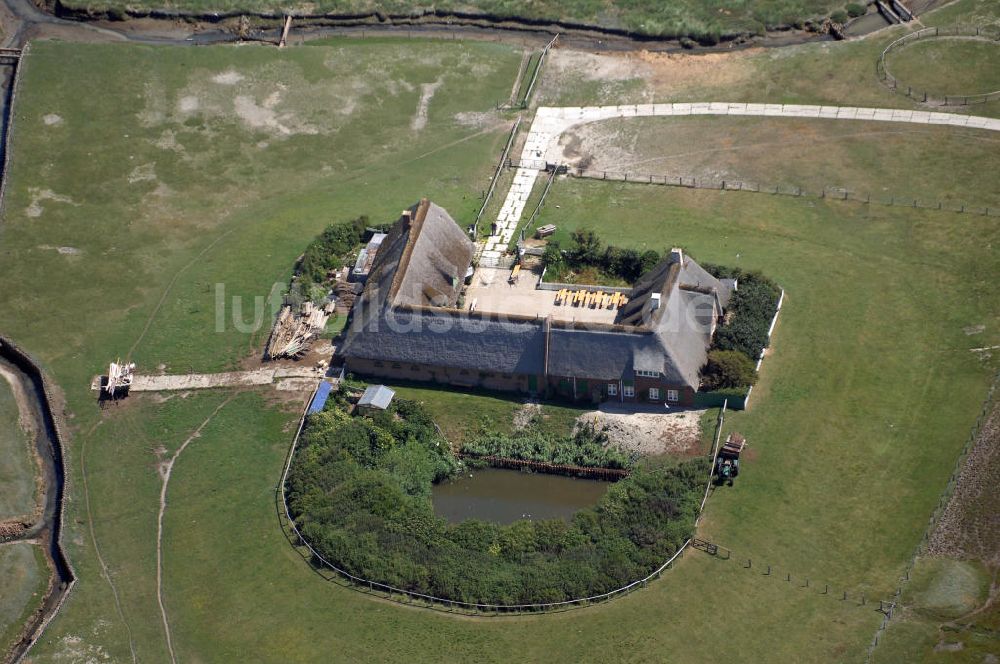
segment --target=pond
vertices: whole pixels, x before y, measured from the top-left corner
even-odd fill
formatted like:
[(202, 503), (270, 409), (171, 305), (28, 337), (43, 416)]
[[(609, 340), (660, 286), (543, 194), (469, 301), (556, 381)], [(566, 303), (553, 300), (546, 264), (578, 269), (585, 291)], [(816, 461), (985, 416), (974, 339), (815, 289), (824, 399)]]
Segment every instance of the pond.
[(559, 475), (521, 472), (516, 470), (486, 468), (475, 470), (467, 470), (457, 478), (435, 485), (431, 494), (435, 513), (453, 523), (472, 518), (503, 524), (508, 524), (521, 519), (541, 520), (556, 518), (567, 520), (580, 509), (595, 505), (610, 486), (609, 482), (575, 478)]

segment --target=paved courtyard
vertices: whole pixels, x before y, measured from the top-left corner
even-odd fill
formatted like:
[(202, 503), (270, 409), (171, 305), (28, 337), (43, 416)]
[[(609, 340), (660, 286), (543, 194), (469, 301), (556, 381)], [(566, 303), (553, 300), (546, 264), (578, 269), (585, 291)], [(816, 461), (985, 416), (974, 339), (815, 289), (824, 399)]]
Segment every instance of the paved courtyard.
[(516, 283), (509, 284), (511, 269), (479, 267), (473, 277), (473, 281), (466, 291), (465, 308), (475, 307), (476, 311), (491, 312), (509, 315), (552, 317), (557, 320), (612, 324), (619, 310), (598, 307), (576, 306), (569, 304), (555, 305), (557, 291), (539, 290), (535, 287), (540, 279), (540, 272), (523, 269)]

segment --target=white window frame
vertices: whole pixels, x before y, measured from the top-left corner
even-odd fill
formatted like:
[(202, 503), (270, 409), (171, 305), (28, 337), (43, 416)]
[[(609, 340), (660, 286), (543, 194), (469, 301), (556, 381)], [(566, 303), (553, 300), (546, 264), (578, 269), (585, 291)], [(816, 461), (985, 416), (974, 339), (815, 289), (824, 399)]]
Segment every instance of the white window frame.
[(636, 370), (635, 372), (637, 376), (655, 378), (659, 378), (661, 374), (657, 371)]
[(617, 396), (618, 392), (618, 387), (617, 383), (607, 383), (607, 392), (608, 396)]
[(635, 397), (634, 386), (625, 385), (623, 388), (623, 396), (629, 398)]
[(659, 401), (660, 397), (660, 389), (656, 387), (650, 387), (649, 390), (649, 401)]
[(675, 389), (668, 389), (666, 393), (668, 402), (675, 402), (679, 401), (679, 391)]

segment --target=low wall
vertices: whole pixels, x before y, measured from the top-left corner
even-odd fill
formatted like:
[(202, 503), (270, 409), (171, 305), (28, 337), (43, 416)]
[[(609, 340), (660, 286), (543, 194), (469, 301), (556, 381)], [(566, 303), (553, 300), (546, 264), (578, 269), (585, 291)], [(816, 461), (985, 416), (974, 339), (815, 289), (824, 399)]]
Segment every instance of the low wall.
[(573, 291), (584, 290), (611, 293), (621, 293), (630, 295), (634, 288), (628, 286), (624, 287), (585, 285), (580, 284), (552, 283), (540, 281), (536, 287), (538, 290), (549, 291), (558, 291), (564, 289), (568, 289)]

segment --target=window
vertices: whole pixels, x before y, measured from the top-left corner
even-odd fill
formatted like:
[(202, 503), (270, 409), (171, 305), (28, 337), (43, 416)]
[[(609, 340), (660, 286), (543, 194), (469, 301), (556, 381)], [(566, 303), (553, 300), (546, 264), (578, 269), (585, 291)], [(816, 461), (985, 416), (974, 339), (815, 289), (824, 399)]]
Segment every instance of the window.
[(378, 367), (382, 367), (384, 366), (382, 361), (376, 360), (373, 362), (373, 366)]
[(634, 387), (629, 385), (623, 386), (623, 393), (624, 397), (634, 397)]
[(608, 396), (616, 396), (618, 392), (618, 385), (615, 383), (607, 383), (607, 392)]
[(658, 401), (660, 398), (660, 392), (659, 388), (649, 388), (649, 401)]
[(401, 369), (401, 367), (400, 363), (393, 363), (392, 366), (392, 368), (397, 369)]
[(671, 390), (667, 389), (667, 401), (671, 402), (675, 402), (679, 401), (679, 394), (678, 390)]
[(637, 376), (646, 377), (657, 378), (660, 376), (660, 372), (652, 371), (636, 370), (635, 372)]

